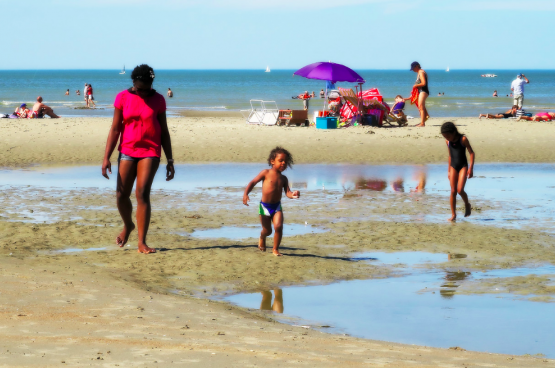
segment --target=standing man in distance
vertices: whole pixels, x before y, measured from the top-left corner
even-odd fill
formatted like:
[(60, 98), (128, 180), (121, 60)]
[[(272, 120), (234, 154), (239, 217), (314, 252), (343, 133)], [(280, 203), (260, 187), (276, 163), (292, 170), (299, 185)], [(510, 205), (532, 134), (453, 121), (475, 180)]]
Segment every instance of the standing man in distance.
[(86, 107), (90, 107), (89, 105), (88, 92), (87, 94), (88, 90), (88, 85), (86, 82), (84, 88), (83, 92), (84, 98), (84, 99), (86, 103)]
[(168, 88), (167, 95), (170, 99), (171, 98), (173, 97), (173, 90), (172, 92), (170, 88)]
[(522, 109), (524, 97), (524, 86), (525, 84), (529, 84), (529, 80), (522, 73), (518, 75), (517, 74), (517, 79), (514, 80), (511, 85), (511, 91), (513, 91), (514, 95), (514, 105), (517, 105), (519, 110)]

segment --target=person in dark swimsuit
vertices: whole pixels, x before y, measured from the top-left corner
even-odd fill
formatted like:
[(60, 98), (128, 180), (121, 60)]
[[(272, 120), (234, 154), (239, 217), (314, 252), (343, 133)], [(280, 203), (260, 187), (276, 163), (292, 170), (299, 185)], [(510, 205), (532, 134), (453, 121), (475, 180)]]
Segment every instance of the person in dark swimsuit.
[[(467, 178), (469, 179), (473, 177), (473, 170), (475, 159), (475, 154), (471, 146), (467, 137), (459, 133), (454, 123), (450, 122), (446, 122), (441, 127), (441, 133), (446, 140), (449, 156), (448, 176), (451, 187), (450, 204), (452, 215), (449, 221), (454, 221), (456, 218), (456, 197), (459, 193), (465, 204), (465, 218), (471, 215), (471, 206), (468, 200), (468, 196), (464, 190)], [(467, 149), (470, 156), (470, 164), (468, 163), (466, 155)]]
[(412, 88), (418, 88), (419, 93), (418, 98), (418, 103), (421, 119), (421, 123), (415, 126), (420, 127), (425, 127), (425, 121), (429, 119), (429, 115), (425, 103), (430, 93), (429, 88), (429, 81), (427, 73), (422, 69), (419, 63), (415, 61), (411, 64), (411, 68), (410, 70), (417, 73), (417, 79), (415, 84)]
[(516, 113), (518, 109), (518, 105), (513, 105), (511, 109), (504, 113), (500, 113), (495, 115), (491, 114), (482, 114), (478, 115), (480, 120), (483, 116), (487, 119), (504, 119), (512, 117), (516, 117)]

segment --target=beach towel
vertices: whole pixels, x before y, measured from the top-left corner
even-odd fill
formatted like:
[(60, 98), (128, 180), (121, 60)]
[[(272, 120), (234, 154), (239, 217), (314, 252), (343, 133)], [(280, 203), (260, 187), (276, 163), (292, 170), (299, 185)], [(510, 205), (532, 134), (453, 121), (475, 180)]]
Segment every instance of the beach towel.
[(419, 95), (419, 91), (417, 87), (414, 87), (412, 90), (410, 100), (411, 104), (412, 104), (416, 105), (417, 109), (419, 107), (418, 100)]

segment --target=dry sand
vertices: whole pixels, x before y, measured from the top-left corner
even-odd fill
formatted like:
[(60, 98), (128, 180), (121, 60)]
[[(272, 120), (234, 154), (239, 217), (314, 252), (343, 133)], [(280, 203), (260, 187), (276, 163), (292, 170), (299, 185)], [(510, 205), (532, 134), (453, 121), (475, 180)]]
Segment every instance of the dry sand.
[[(266, 290), (278, 285), (305, 285), (352, 279), (391, 277), (408, 272), (402, 265), (382, 266), (351, 258), (355, 253), (373, 251), (422, 251), (468, 255), (429, 267), (464, 272), (555, 262), (552, 236), (533, 230), (515, 230), (473, 225), (469, 223), (447, 224), (387, 221), (397, 216), (417, 216), (445, 212), (445, 200), (417, 193), (395, 194), (367, 191), (331, 191), (303, 194), (303, 201), (286, 201), (287, 223), (303, 224), (309, 218), (310, 225), (328, 230), (324, 233), (284, 237), (283, 250), (288, 256), (280, 259), (256, 251), (256, 240), (197, 239), (187, 235), (195, 230), (256, 223), (255, 211), (240, 204), (240, 187), (198, 192), (168, 192), (155, 187), (149, 244), (161, 250), (156, 255), (139, 256), (132, 246), (119, 249), (113, 243), (122, 223), (114, 205), (114, 193), (107, 190), (64, 190), (30, 188), (4, 188), (0, 195), (0, 272), (2, 279), (0, 286), (0, 366), (161, 366), (244, 367), (323, 366), (460, 367), (469, 366), (518, 367), (552, 366), (555, 361), (529, 357), (520, 357), (411, 346), (339, 336), (277, 323), (273, 315), (196, 297), (200, 296)], [(362, 128), (325, 132), (312, 129), (247, 126), (237, 119), (170, 119), (177, 161), (264, 161), (270, 146), (286, 143), (300, 162), (434, 162), (445, 159), (446, 151), (438, 134), (439, 119), (426, 129), (390, 129)], [(109, 119), (92, 119), (2, 122), (2, 166), (100, 162)], [(482, 161), (497, 161), (493, 147), (499, 147), (500, 161), (551, 161), (554, 154), (547, 148), (550, 125), (546, 123), (496, 122), (459, 119)], [(499, 281), (499, 285), (518, 285), (511, 292), (538, 302), (552, 301), (555, 292), (546, 277)], [(487, 293), (493, 284), (469, 285), (465, 293)], [(500, 205), (483, 201), (475, 206), (483, 211), (498, 210)], [(55, 252), (67, 248), (105, 248), (101, 250), (72, 253)], [(31, 215), (48, 215), (47, 223), (29, 223)], [(130, 244), (136, 244), (136, 232), (130, 237)]]
[[(449, 119), (459, 125), (461, 131), (467, 134), (480, 162), (554, 162), (555, 158), (551, 137), (555, 135), (555, 125), (547, 122), (536, 123), (511, 120), (479, 120), (475, 118), (431, 119), (426, 128), (374, 128), (358, 127), (336, 130), (318, 130), (314, 128), (250, 126), (245, 124), (243, 118), (223, 117), (213, 117), (169, 118), (175, 162), (264, 162), (270, 149), (277, 145), (282, 145), (292, 151), (298, 163), (431, 163), (446, 162), (446, 149), (439, 132), (440, 125)], [(58, 120), (22, 120), (0, 119), (0, 166), (18, 166), (32, 164), (86, 164), (101, 163), (111, 118), (63, 118)]]

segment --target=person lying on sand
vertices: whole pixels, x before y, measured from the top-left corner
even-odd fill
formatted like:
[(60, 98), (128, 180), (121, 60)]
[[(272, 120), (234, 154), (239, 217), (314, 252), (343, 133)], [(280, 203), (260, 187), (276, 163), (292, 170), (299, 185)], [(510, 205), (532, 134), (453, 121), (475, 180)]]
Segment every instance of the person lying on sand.
[(60, 118), (60, 116), (56, 115), (51, 107), (47, 106), (46, 104), (42, 103), (43, 100), (41, 96), (37, 96), (37, 102), (34, 104), (33, 109), (33, 114), (35, 118), (42, 118), (46, 115), (47, 115), (52, 118)]
[(536, 114), (536, 115), (532, 117), (524, 116), (520, 116), (517, 120), (517, 121), (521, 120), (534, 121), (550, 121), (555, 119), (555, 113), (551, 112), (541, 112)]
[(487, 119), (501, 119), (513, 117), (516, 117), (516, 113), (518, 109), (518, 105), (514, 105), (511, 109), (504, 113), (500, 113), (495, 115), (491, 114), (482, 114), (478, 115), (480, 120), (483, 116)]
[(244, 192), (243, 200), (243, 204), (247, 206), (250, 200), (249, 194), (258, 183), (262, 180), (262, 199), (259, 205), (259, 212), (262, 229), (259, 241), (258, 248), (265, 253), (266, 249), (266, 238), (272, 234), (272, 224), (273, 222), (275, 232), (274, 239), (273, 254), (277, 256), (283, 256), (279, 251), (282, 235), (284, 218), (281, 204), (282, 190), (288, 198), (297, 199), (300, 197), (300, 191), (290, 191), (287, 177), (282, 174), (288, 167), (291, 168), (294, 162), (291, 154), (285, 149), (281, 147), (277, 147), (270, 152), (268, 159), (268, 163), (271, 168), (263, 170), (252, 180), (248, 184)]

